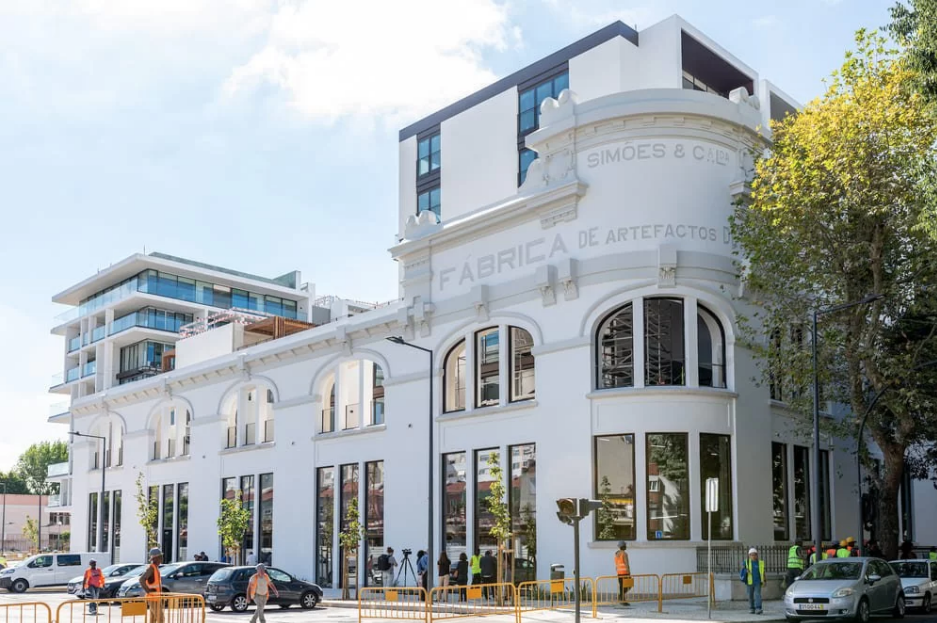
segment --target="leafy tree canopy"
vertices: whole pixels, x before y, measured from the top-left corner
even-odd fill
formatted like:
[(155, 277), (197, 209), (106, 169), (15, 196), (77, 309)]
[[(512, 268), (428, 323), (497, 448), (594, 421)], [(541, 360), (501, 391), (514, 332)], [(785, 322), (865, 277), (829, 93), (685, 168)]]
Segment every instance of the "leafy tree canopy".
[(65, 441), (58, 440), (52, 442), (46, 441), (33, 444), (21, 455), (15, 468), (16, 474), (26, 482), (30, 493), (37, 494), (46, 494), (52, 489), (51, 484), (46, 481), (49, 465), (68, 461), (68, 447)]

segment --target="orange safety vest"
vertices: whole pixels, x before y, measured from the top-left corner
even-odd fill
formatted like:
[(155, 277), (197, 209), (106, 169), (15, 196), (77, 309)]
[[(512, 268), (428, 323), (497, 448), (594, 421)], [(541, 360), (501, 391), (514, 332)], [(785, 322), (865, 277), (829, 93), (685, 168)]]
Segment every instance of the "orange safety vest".
[(85, 571), (84, 578), (84, 587), (96, 587), (100, 588), (104, 586), (104, 578), (101, 569), (97, 568), (93, 569), (90, 568)]
[(627, 554), (625, 551), (620, 550), (615, 553), (616, 574), (620, 576), (630, 576), (630, 566)]
[(151, 578), (147, 579), (146, 585), (149, 590), (148, 592), (162, 592), (161, 577), (158, 566), (154, 564), (151, 564), (153, 574)]

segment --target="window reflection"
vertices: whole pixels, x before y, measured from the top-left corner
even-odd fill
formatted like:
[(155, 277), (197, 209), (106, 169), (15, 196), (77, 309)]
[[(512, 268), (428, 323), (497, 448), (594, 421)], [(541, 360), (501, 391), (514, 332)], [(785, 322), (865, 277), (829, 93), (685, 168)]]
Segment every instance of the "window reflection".
[(451, 349), (447, 355), (444, 365), (444, 412), (460, 411), (465, 409), (466, 393), (466, 343), (462, 340)]
[(601, 500), (603, 505), (595, 514), (595, 528), (596, 540), (603, 541), (635, 540), (635, 517), (634, 436), (630, 434), (620, 435), (599, 436), (595, 438), (595, 449), (596, 499)]
[(511, 459), (511, 477), (509, 493), (509, 500), (512, 530), (517, 537), (518, 550), (514, 552), (516, 558), (531, 560), (537, 550), (536, 545), (537, 532), (536, 521), (536, 444), (525, 444), (510, 447), (509, 452)]
[(723, 328), (717, 317), (704, 307), (699, 307), (697, 316), (698, 334), (698, 359), (699, 385), (703, 387), (726, 388), (725, 366), (725, 338)]
[(647, 515), (649, 540), (686, 540), (690, 539), (689, 511), (687, 434), (683, 433), (647, 434)]
[(476, 396), (476, 407), (496, 405), (499, 403), (500, 343), (498, 328), (492, 328), (476, 333), (476, 377), (477, 381)]
[(788, 490), (787, 467), (787, 445), (779, 443), (772, 443), (772, 487), (774, 532), (775, 540), (782, 541), (788, 541)]
[(510, 398), (511, 402), (531, 399), (535, 397), (534, 357), (532, 353), (533, 339), (529, 332), (521, 328), (511, 327), (510, 332), (511, 372), (511, 394)]
[(443, 454), (443, 466), (445, 477), (444, 501), (445, 547), (450, 560), (458, 560), (459, 554), (466, 552), (467, 537), (466, 528), (466, 505), (467, 501), (466, 480), (466, 453), (462, 452)]
[(317, 486), (318, 492), (316, 544), (317, 549), (316, 582), (320, 587), (333, 588), (332, 574), (335, 497), (335, 471), (333, 467), (323, 467), (317, 469)]
[(632, 387), (634, 383), (634, 359), (633, 340), (634, 332), (632, 303), (628, 303), (611, 314), (600, 326), (598, 331), (596, 352), (597, 356), (597, 383), (599, 389), (623, 387)]
[(718, 478), (718, 511), (712, 513), (712, 540), (732, 540), (733, 534), (731, 447), (731, 439), (730, 435), (700, 434), (700, 483), (703, 539), (708, 539), (709, 517), (706, 511), (706, 481), (710, 478)]
[(644, 300), (645, 316), (645, 385), (650, 386), (685, 385), (685, 362), (683, 308), (683, 301), (678, 299), (652, 298)]
[(475, 545), (483, 550), (487, 548), (497, 549), (497, 539), (489, 534), (494, 524), (494, 516), (489, 510), (487, 501), (491, 494), (491, 486), (493, 479), (489, 465), (489, 460), (497, 464), (500, 460), (499, 453), (495, 448), (475, 451), (476, 496), (475, 501)]
[(794, 499), (795, 539), (812, 539), (810, 513), (810, 502), (809, 465), (808, 448), (800, 446), (794, 446), (794, 470), (793, 477)]

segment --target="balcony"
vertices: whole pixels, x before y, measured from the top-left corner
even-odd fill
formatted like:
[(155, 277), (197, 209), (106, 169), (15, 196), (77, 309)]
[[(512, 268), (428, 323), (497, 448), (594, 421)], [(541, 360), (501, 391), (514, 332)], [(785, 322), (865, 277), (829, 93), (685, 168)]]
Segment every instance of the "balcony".
[(319, 429), (321, 433), (330, 433), (335, 431), (334, 408), (330, 408), (322, 411), (320, 421), (320, 427)]
[(47, 469), (47, 478), (58, 478), (70, 475), (69, 461), (54, 464), (50, 464)]
[(88, 362), (83, 366), (82, 371), (82, 378), (92, 376), (96, 373), (96, 360)]
[(81, 346), (80, 336), (75, 337), (68, 340), (68, 352), (70, 353), (78, 350)]
[(52, 418), (59, 416), (69, 415), (70, 411), (70, 402), (66, 401), (50, 405), (49, 410), (49, 417)]
[(106, 327), (102, 325), (102, 326), (96, 328), (92, 331), (91, 338), (91, 343), (94, 343), (106, 337)]
[(274, 419), (269, 419), (264, 422), (264, 443), (269, 443), (274, 441)]
[(112, 323), (109, 335), (113, 335), (134, 327), (147, 328), (175, 333), (179, 333), (182, 326), (192, 322), (191, 314), (180, 317), (169, 312), (147, 308), (128, 314), (117, 319)]
[(136, 276), (126, 283), (87, 302), (79, 306), (67, 310), (55, 316), (55, 321), (56, 325), (66, 324), (104, 307), (133, 295), (138, 289)]
[(66, 371), (65, 376), (65, 382), (67, 383), (72, 382), (78, 380), (79, 376), (79, 367), (75, 367), (70, 369)]

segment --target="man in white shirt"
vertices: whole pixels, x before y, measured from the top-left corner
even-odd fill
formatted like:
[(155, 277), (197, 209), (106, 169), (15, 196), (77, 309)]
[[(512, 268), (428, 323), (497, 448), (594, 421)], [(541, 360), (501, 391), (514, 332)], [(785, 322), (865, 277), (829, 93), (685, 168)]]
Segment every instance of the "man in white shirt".
[(248, 550), (246, 558), (246, 566), (256, 566), (257, 562), (256, 556), (252, 550)]

